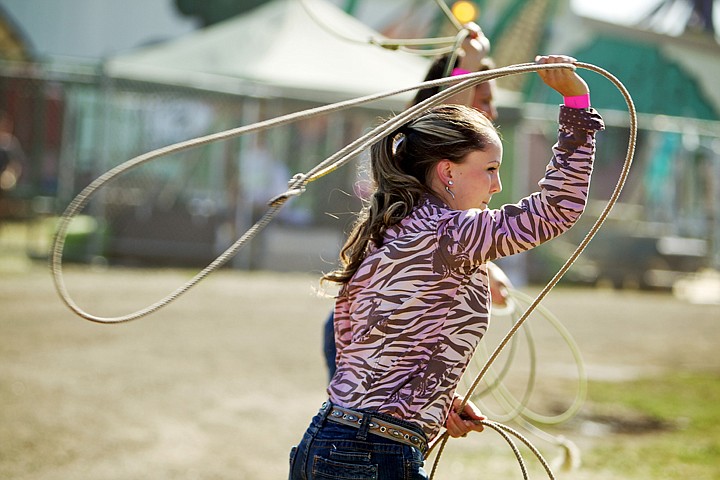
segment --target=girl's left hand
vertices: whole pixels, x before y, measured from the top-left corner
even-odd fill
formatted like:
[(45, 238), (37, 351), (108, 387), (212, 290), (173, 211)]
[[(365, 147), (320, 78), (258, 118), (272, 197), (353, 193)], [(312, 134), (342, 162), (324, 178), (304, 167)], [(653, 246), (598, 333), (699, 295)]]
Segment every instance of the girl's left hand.
[(446, 420), (445, 427), (451, 437), (456, 438), (465, 436), (471, 431), (475, 431), (479, 432), (483, 431), (484, 427), (479, 421), (487, 419), (472, 402), (468, 402), (462, 411), (458, 412), (463, 400), (461, 397), (456, 396), (453, 400), (453, 404)]

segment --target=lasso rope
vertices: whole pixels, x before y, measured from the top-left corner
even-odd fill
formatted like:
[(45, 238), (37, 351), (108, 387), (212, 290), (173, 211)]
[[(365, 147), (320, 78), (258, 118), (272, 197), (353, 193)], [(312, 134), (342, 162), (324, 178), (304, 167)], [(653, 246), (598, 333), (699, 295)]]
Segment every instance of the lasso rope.
[[(535, 436), (562, 449), (563, 463), (573, 464), (578, 461), (577, 448), (571, 441), (561, 436), (550, 434), (529, 421), (546, 425), (555, 425), (566, 421), (577, 413), (585, 401), (587, 390), (587, 379), (584, 363), (578, 346), (570, 333), (551, 311), (541, 305), (536, 310), (560, 335), (561, 339), (567, 344), (577, 366), (578, 379), (576, 393), (573, 400), (566, 409), (554, 415), (545, 415), (532, 410), (527, 406), (534, 390), (537, 371), (537, 351), (530, 323), (525, 323), (522, 327), (526, 342), (529, 359), (529, 371), (525, 388), (521, 398), (516, 397), (503, 383), (518, 350), (518, 334), (512, 337), (508, 354), (498, 374), (493, 368), (489, 369), (484, 380), (485, 388), (475, 392), (470, 398), (477, 403), (484, 415), (496, 422), (513, 422)], [(524, 310), (523, 305), (529, 305), (533, 298), (515, 290), (509, 290), (508, 295), (508, 306), (503, 309), (493, 309), (493, 316), (497, 315), (499, 310), (501, 314), (510, 314), (510, 320), (515, 323)], [(476, 363), (487, 357), (486, 338), (480, 344), (472, 359)], [(483, 400), (485, 396), (492, 396), (505, 413), (494, 413)], [(473, 378), (469, 370), (463, 377), (463, 384), (466, 378)]]
[[(563, 465), (571, 467), (578, 461), (577, 448), (571, 441), (561, 436), (549, 434), (529, 421), (547, 425), (559, 424), (573, 417), (582, 406), (587, 392), (587, 379), (583, 360), (578, 346), (570, 333), (553, 313), (541, 305), (536, 309), (554, 328), (568, 346), (578, 368), (578, 383), (577, 392), (573, 401), (564, 411), (552, 416), (543, 415), (528, 408), (527, 404), (533, 392), (536, 375), (536, 348), (529, 322), (521, 327), (526, 337), (530, 366), (527, 383), (521, 399), (516, 398), (502, 382), (508, 373), (516, 352), (518, 340), (517, 334), (512, 337), (508, 355), (498, 374), (492, 368), (486, 374), (484, 390), (474, 393), (471, 397), (479, 406), (484, 415), (493, 418), (496, 424), (512, 421), (535, 436), (561, 448), (562, 452)], [(493, 308), (493, 315), (509, 315), (514, 324), (524, 310), (524, 305), (529, 305), (533, 298), (512, 288), (508, 293), (507, 306), (503, 308)], [(490, 393), (505, 411), (503, 415), (491, 411), (481, 399)], [(478, 360), (478, 356), (487, 356), (484, 338), (474, 355), (473, 361)], [(547, 464), (540, 455), (538, 458), (542, 464)], [(471, 375), (467, 371), (463, 379)], [(507, 441), (508, 437), (502, 436)]]
[[(490, 413), (496, 421), (506, 422), (515, 420), (519, 417), (547, 425), (555, 425), (566, 421), (575, 415), (582, 405), (585, 399), (587, 388), (587, 380), (584, 363), (578, 346), (569, 331), (551, 311), (539, 304), (536, 309), (560, 335), (562, 339), (568, 346), (578, 369), (578, 379), (577, 392), (573, 401), (568, 408), (561, 412), (552, 416), (540, 414), (529, 409), (526, 405), (532, 393), (536, 371), (536, 351), (530, 323), (523, 324), (522, 328), (527, 338), (530, 368), (529, 378), (522, 400), (518, 400), (503, 384), (504, 378), (507, 374), (514, 355), (517, 341), (517, 334), (511, 340), (511, 348), (507, 360), (497, 375), (491, 367), (486, 374), (486, 388), (481, 391), (473, 393), (475, 398), (481, 398), (490, 392), (494, 397), (507, 411), (504, 415)], [(516, 290), (509, 291), (508, 310), (513, 320), (517, 322), (523, 311), (521, 304), (528, 305), (532, 304), (533, 298)], [(481, 342), (477, 354), (487, 354), (484, 342)], [(489, 412), (489, 408), (483, 408), (483, 413)]]
[[(345, 42), (365, 45), (369, 44), (374, 45), (391, 50), (399, 50), (424, 56), (433, 56), (447, 53), (454, 52), (459, 44), (458, 41), (458, 36), (463, 34), (464, 28), (457, 20), (442, 0), (435, 0), (438, 5), (453, 24), (458, 31), (458, 35), (454, 36), (427, 38), (397, 39), (381, 38), (372, 36), (366, 39), (349, 36), (328, 24), (319, 17), (307, 3), (307, 0), (298, 0), (299, 3), (314, 23), (331, 35)], [(440, 46), (435, 48), (430, 49), (429, 46)], [(410, 47), (424, 47), (422, 48), (408, 48)]]
[[(426, 110), (460, 91), (482, 82), (508, 75), (532, 72), (545, 69), (565, 68), (574, 69), (574, 64), (524, 64), (425, 82), (401, 89), (370, 95), (307, 110), (181, 142), (140, 155), (113, 168), (89, 184), (70, 203), (59, 220), (51, 249), (50, 266), (56, 290), (67, 307), (84, 319), (99, 323), (122, 323), (146, 316), (171, 303), (210, 274), (225, 264), (274, 218), (288, 199), (303, 193), (307, 184), (320, 178), (343, 166), (381, 137), (390, 133), (406, 122), (421, 115)], [(144, 164), (161, 157), (217, 141), (230, 139), (252, 132), (256, 132), (364, 104), (417, 89), (451, 85), (441, 92), (391, 118), (324, 160), (306, 173), (296, 175), (289, 181), (289, 189), (273, 199), (268, 210), (253, 226), (223, 253), (186, 283), (155, 303), (129, 314), (111, 317), (98, 316), (85, 311), (72, 299), (65, 284), (62, 269), (62, 257), (65, 240), (70, 222), (83, 209), (98, 190), (117, 177)]]
[[(616, 85), (625, 98), (630, 114), (630, 137), (625, 162), (615, 189), (604, 210), (577, 249), (535, 299), (497, 347), (471, 385), (461, 406), (462, 411), (473, 392), (506, 345), (543, 299), (567, 271), (597, 232), (617, 200), (627, 178), (634, 153), (637, 130), (637, 117), (632, 100), (624, 85), (611, 74), (599, 67), (584, 63), (571, 64), (521, 64), (421, 83), (410, 87), (363, 97), (303, 111), (189, 140), (152, 151), (129, 160), (103, 174), (81, 191), (68, 206), (59, 221), (51, 251), (50, 266), (56, 290), (65, 304), (75, 313), (86, 320), (106, 324), (121, 323), (141, 318), (167, 306), (229, 260), (275, 217), (288, 199), (303, 193), (307, 184), (339, 168), (384, 136), (460, 91), (486, 81), (512, 75), (561, 68), (571, 69), (584, 68), (603, 75)], [(413, 90), (437, 86), (449, 86), (437, 94), (384, 122), (303, 174), (298, 174), (290, 180), (288, 190), (273, 199), (267, 212), (243, 235), (223, 253), (190, 280), (162, 299), (133, 313), (114, 317), (103, 317), (88, 313), (77, 305), (66, 288), (62, 271), (62, 257), (65, 240), (70, 222), (87, 204), (94, 193), (120, 175), (154, 159), (217, 141), (228, 139), (328, 113), (334, 112)], [(508, 434), (514, 435), (529, 447), (545, 468), (550, 478), (554, 479), (552, 472), (540, 453), (520, 434), (506, 426), (495, 422), (483, 420), (483, 424), (497, 431), (509, 442), (521, 466), (523, 478), (527, 479), (527, 472), (521, 456)], [(432, 446), (440, 445), (431, 473), (433, 477), (449, 436), (446, 431)]]

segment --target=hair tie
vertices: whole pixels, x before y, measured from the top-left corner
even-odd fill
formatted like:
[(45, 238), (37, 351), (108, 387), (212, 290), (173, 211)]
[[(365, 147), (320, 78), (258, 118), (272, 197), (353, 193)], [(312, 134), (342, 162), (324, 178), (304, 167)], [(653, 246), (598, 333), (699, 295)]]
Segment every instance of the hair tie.
[(393, 136), (392, 149), (392, 154), (397, 155), (401, 148), (404, 147), (407, 135), (403, 132), (398, 132)]
[(395, 130), (392, 135), (393, 140), (392, 145), (392, 152), (395, 156), (399, 151), (401, 147), (403, 147), (409, 134), (409, 129), (408, 124), (404, 124)]

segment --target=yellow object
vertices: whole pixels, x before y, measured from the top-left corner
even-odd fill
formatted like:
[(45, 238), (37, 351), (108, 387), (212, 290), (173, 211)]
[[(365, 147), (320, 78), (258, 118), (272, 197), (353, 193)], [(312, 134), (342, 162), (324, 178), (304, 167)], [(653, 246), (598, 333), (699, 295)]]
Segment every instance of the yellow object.
[(451, 8), (452, 13), (456, 17), (459, 22), (463, 24), (468, 23), (474, 21), (477, 17), (478, 13), (478, 9), (473, 2), (469, 1), (462, 0), (454, 3)]

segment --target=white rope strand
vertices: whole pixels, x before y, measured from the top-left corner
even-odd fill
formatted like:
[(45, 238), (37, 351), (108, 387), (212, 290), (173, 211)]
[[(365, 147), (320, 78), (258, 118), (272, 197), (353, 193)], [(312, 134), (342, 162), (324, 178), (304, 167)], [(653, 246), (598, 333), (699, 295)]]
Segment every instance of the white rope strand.
[[(528, 345), (530, 369), (528, 382), (521, 400), (506, 387), (503, 382), (515, 353), (517, 338), (516, 334), (512, 339), (508, 356), (499, 373), (495, 373), (494, 368), (490, 367), (484, 378), (485, 388), (472, 394), (474, 399), (480, 399), (490, 393), (502, 407), (506, 410), (504, 414), (493, 414), (488, 407), (483, 405), (483, 412), (493, 417), (495, 421), (506, 422), (516, 420), (518, 416), (545, 425), (555, 425), (566, 421), (577, 413), (585, 401), (587, 390), (587, 376), (584, 362), (579, 347), (569, 331), (551, 311), (540, 304), (535, 310), (559, 333), (561, 338), (568, 348), (577, 367), (578, 381), (574, 400), (567, 409), (554, 415), (544, 415), (527, 407), (527, 402), (532, 393), (537, 366), (535, 343), (532, 335), (531, 324), (527, 322), (522, 326)], [(531, 305), (533, 297), (513, 289), (509, 293), (509, 307), (505, 310), (509, 310), (516, 322), (520, 317), (522, 305)], [(485, 342), (481, 342), (475, 357), (488, 357)]]
[[(521, 453), (514, 441), (512, 440), (511, 435), (517, 438), (526, 446), (527, 446), (543, 467), (550, 479), (555, 480), (555, 477), (550, 466), (536, 447), (519, 432), (501, 423), (488, 420), (483, 420), (476, 422), (496, 431), (508, 444), (512, 450), (519, 464), (524, 480), (528, 480), (528, 474), (525, 462)], [(438, 464), (449, 436), (445, 431), (432, 447), (440, 443), (440, 448), (433, 464), (430, 475), (430, 479), (434, 478)]]
[[(349, 36), (339, 31), (320, 18), (307, 3), (307, 0), (298, 0), (300, 4), (311, 19), (314, 22), (322, 29), (331, 35), (346, 42), (365, 45), (369, 44), (392, 50), (405, 49), (402, 47), (419, 47), (435, 45), (446, 45), (455, 43), (455, 37), (416, 38), (408, 39), (398, 39), (380, 38), (372, 36), (365, 39), (360, 39)], [(424, 56), (430, 56), (435, 54), (438, 50), (419, 50), (407, 49), (406, 51)]]

